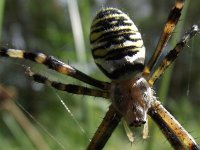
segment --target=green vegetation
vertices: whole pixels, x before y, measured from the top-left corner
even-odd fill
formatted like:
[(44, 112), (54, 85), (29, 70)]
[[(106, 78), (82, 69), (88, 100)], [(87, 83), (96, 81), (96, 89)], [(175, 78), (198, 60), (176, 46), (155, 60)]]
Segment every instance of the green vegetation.
[[(0, 20), (1, 46), (27, 49), (27, 51), (41, 51), (47, 54), (53, 55), (80, 70), (100, 80), (109, 81), (98, 69), (95, 65), (91, 56), (89, 42), (89, 36), (90, 24), (97, 11), (104, 6), (108, 6), (117, 7), (128, 13), (138, 27), (142, 34), (146, 47), (148, 59), (154, 50), (157, 40), (170, 9), (174, 1), (123, 1), (118, 0), (105, 2), (84, 0), (77, 3), (79, 13), (74, 8), (73, 13), (71, 13), (67, 1), (59, 1), (49, 0), (43, 1), (37, 0), (31, 1), (9, 0), (0, 2)], [(3, 86), (11, 86), (16, 88), (17, 94), (15, 101), (18, 107), (21, 105), (38, 121), (36, 121), (26, 114), (30, 120), (32, 125), (37, 129), (49, 149), (80, 149), (84, 149), (100, 123), (108, 108), (109, 103), (103, 99), (84, 96), (78, 96), (54, 90), (50, 87), (40, 85), (31, 81), (24, 73), (24, 69), (23, 65), (30, 66), (35, 72), (39, 72), (56, 81), (63, 81), (67, 83), (82, 84), (82, 83), (65, 76), (49, 71), (43, 67), (26, 61), (22, 61), (0, 58), (0, 81)], [(198, 35), (189, 45), (180, 56), (171, 70), (171, 74), (157, 82), (155, 90), (161, 102), (165, 103), (166, 107), (191, 134), (195, 138), (200, 136), (200, 115), (198, 111), (200, 106), (200, 71), (199, 64), (200, 56), (199, 45), (200, 39)], [(1, 149), (12, 150), (18, 150), (35, 149), (35, 143), (31, 141), (27, 134), (21, 127), (15, 119), (10, 111), (1, 106), (0, 119), (0, 145)], [(149, 118), (150, 122), (150, 137), (145, 142), (142, 138), (140, 130), (135, 132), (136, 140), (133, 144), (129, 143), (121, 123), (106, 145), (105, 149), (149, 149), (168, 149), (171, 147), (153, 122)], [(179, 32), (182, 34), (195, 23), (200, 24), (199, 9), (200, 1), (196, 0), (188, 2), (186, 13), (180, 22), (181, 24), (173, 35), (174, 37), (171, 45), (165, 48), (170, 49), (180, 38)], [(77, 50), (80, 43), (72, 30), (70, 14), (80, 13), (80, 18), (72, 18), (76, 20), (81, 18), (81, 24), (72, 25), (77, 29), (78, 27), (83, 29), (83, 34), (77, 36), (84, 39), (82, 49), (85, 56), (78, 57), (81, 52)], [(57, 95), (65, 102), (78, 122), (77, 124), (61, 103)], [(84, 130), (84, 132), (80, 129), (79, 124)], [(198, 138), (196, 142), (200, 142)]]

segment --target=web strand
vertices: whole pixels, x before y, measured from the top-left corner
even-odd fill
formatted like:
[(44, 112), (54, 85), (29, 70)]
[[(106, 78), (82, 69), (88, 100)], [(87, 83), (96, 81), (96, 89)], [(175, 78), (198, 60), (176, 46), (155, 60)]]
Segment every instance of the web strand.
[(91, 140), (88, 136), (85, 130), (80, 124), (73, 114), (69, 108), (60, 96), (55, 90), (53, 90), (55, 94), (60, 101), (63, 106), (67, 112), (72, 118), (79, 128), (80, 130), (83, 134), (84, 135), (85, 135), (90, 143)]
[(47, 127), (46, 129), (44, 125), (43, 125), (32, 115), (18, 102), (16, 102), (17, 105), (31, 118), (44, 132), (52, 139), (57, 143), (60, 147), (61, 148), (64, 150), (66, 149), (64, 145), (50, 133), (47, 129)]

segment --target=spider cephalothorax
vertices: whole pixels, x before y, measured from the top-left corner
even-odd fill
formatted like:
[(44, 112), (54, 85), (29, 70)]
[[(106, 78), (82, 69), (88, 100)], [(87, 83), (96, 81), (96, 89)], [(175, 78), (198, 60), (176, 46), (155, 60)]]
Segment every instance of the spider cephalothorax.
[(153, 91), (150, 87), (145, 79), (141, 77), (137, 77), (132, 79), (127, 80), (113, 81), (111, 84), (111, 99), (114, 106), (122, 115), (127, 122), (130, 127), (132, 126), (136, 127), (146, 123), (147, 121), (147, 112), (150, 107), (152, 102), (153, 102)]

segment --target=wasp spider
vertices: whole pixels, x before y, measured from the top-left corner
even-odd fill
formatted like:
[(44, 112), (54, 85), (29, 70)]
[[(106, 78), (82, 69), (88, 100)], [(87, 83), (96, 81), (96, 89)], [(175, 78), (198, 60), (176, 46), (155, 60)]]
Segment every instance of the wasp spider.
[(166, 69), (176, 58), (187, 43), (199, 30), (197, 25), (195, 25), (187, 32), (176, 46), (164, 57), (159, 66), (153, 72), (152, 69), (171, 35), (179, 19), (184, 4), (184, 0), (176, 0), (175, 4), (170, 13), (166, 22), (159, 41), (155, 50), (147, 65), (144, 65), (145, 55), (145, 49), (141, 35), (134, 23), (125, 13), (115, 8), (105, 8), (99, 11), (93, 21), (91, 26), (90, 41), (92, 49), (92, 54), (95, 62), (100, 69), (112, 81), (108, 82), (99, 81), (60, 61), (52, 56), (48, 56), (42, 53), (33, 53), (15, 49), (3, 48), (0, 49), (0, 56), (5, 57), (9, 57), (23, 59), (27, 59), (46, 66), (58, 72), (72, 77), (97, 88), (94, 89), (71, 84), (64, 84), (59, 82), (51, 81), (47, 78), (39, 74), (36, 74), (28, 70), (29, 75), (37, 82), (49, 85), (59, 90), (62, 90), (71, 93), (105, 98), (110, 99), (111, 105), (103, 120), (89, 144), (88, 149), (102, 149), (122, 118), (123, 118), (129, 127), (135, 127), (144, 126), (143, 134), (143, 138), (147, 138), (148, 131), (147, 128), (147, 113), (155, 121), (174, 149), (199, 149), (198, 145), (193, 138), (175, 119), (162, 105), (157, 99), (152, 88), (155, 82), (163, 73)]

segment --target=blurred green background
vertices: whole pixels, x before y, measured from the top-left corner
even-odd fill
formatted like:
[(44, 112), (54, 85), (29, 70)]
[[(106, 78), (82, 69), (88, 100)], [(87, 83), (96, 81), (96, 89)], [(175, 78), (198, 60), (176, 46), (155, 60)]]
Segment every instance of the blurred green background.
[[(116, 7), (128, 13), (140, 30), (143, 37), (147, 52), (147, 61), (154, 49), (164, 23), (173, 4), (174, 0), (167, 1), (163, 0), (158, 1), (152, 0), (81, 0), (77, 1), (73, 0), (47, 0), (43, 1), (39, 0), (0, 0), (0, 18), (1, 46), (12, 48), (25, 49), (28, 51), (41, 51), (47, 54), (53, 55), (87, 74), (100, 80), (109, 81), (98, 69), (94, 63), (90, 51), (89, 38), (90, 24), (97, 11), (103, 7)], [(105, 99), (74, 95), (57, 91), (50, 87), (41, 85), (30, 80), (24, 73), (25, 71), (23, 65), (31, 67), (33, 71), (38, 72), (54, 80), (69, 83), (86, 85), (70, 78), (48, 70), (44, 67), (22, 60), (22, 61), (5, 58), (0, 58), (0, 81), (3, 86), (13, 86), (17, 91), (16, 104), (23, 107), (27, 111), (38, 121), (31, 119), (30, 115), (26, 115), (44, 139), (47, 149), (85, 149), (95, 131), (100, 123), (108, 108), (109, 104)], [(155, 90), (159, 99), (163, 102), (166, 107), (197, 141), (200, 142), (200, 116), (199, 112), (200, 106), (200, 70), (199, 66), (200, 62), (200, 39), (198, 34), (188, 45), (178, 59), (173, 67), (156, 83)], [(148, 140), (143, 140), (140, 130), (135, 133), (135, 141), (132, 145), (127, 138), (121, 123), (115, 131), (105, 147), (105, 149), (113, 149), (117, 150), (124, 149), (144, 149), (148, 150), (161, 149), (172, 149), (155, 124), (150, 120), (150, 131)], [(1, 106), (0, 121), (0, 146), (2, 150), (14, 150), (36, 149), (35, 143), (30, 140), (27, 135), (15, 119), (10, 111)], [(179, 23), (181, 23), (174, 33), (169, 45), (166, 46), (166, 51), (172, 48), (174, 44), (179, 41), (181, 35), (194, 24), (200, 24), (200, 2), (199, 0), (187, 1), (185, 12)], [(60, 98), (64, 101), (71, 111), (75, 118), (70, 115), (61, 103)], [(84, 132), (80, 129), (79, 125), (83, 128)], [(74, 119), (77, 119), (78, 125)]]

